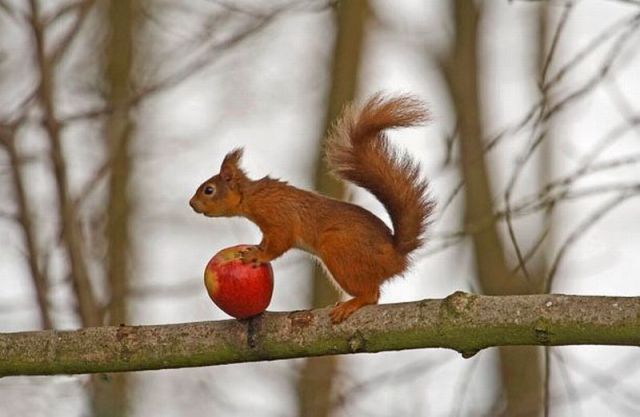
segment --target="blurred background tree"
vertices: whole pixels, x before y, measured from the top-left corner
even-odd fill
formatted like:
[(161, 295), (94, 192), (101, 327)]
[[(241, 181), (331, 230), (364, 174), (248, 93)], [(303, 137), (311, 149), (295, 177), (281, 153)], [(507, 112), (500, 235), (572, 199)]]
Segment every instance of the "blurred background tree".
[[(322, 161), (322, 137), (343, 105), (379, 90), (413, 92), (429, 101), (433, 121), (429, 126), (391, 134), (392, 142), (420, 161), (439, 206), (426, 249), (418, 255), (412, 273), (387, 285), (381, 302), (441, 297), (458, 289), (493, 294), (556, 292), (638, 295), (640, 228), (637, 221), (640, 159), (639, 4), (632, 1), (379, 1), (353, 0), (203, 1), (0, 0), (0, 279), (0, 331), (222, 319), (203, 290), (201, 272), (208, 258), (222, 247), (259, 241), (258, 229), (242, 219), (205, 219), (193, 214), (186, 203), (197, 185), (216, 170), (221, 158), (231, 147), (246, 146), (246, 166), (252, 177), (271, 175), (361, 204), (388, 221), (380, 204), (364, 191), (330, 181)], [(638, 381), (638, 349), (574, 347), (543, 349), (527, 347), (491, 349), (465, 361), (454, 353), (431, 350), (127, 374), (39, 378), (14, 377), (0, 380), (0, 415), (289, 415), (320, 416), (363, 415), (485, 415), (530, 416), (578, 414), (583, 409), (597, 415), (637, 415), (640, 405), (632, 389)], [(276, 288), (271, 310), (299, 309), (330, 304), (338, 297), (307, 257), (293, 251), (275, 262)]]

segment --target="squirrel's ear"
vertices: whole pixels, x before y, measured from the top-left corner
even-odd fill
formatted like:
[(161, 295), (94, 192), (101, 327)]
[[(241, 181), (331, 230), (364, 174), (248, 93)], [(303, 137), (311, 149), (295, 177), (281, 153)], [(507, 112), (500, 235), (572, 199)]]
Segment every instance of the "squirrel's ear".
[(221, 177), (226, 181), (230, 181), (237, 178), (246, 176), (244, 172), (239, 166), (239, 164), (243, 154), (243, 148), (236, 148), (227, 154), (224, 159), (221, 165), (220, 172)]

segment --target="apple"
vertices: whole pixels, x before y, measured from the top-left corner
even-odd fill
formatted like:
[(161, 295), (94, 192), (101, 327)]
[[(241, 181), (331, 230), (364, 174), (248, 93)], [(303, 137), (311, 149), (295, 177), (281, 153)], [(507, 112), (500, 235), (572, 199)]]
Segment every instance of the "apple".
[(243, 263), (240, 259), (239, 252), (251, 245), (238, 245), (221, 250), (212, 257), (205, 268), (204, 277), (205, 286), (212, 301), (222, 310), (229, 315), (239, 319), (249, 318), (263, 312), (270, 303), (273, 290), (273, 275), (271, 263), (262, 264), (257, 266)]

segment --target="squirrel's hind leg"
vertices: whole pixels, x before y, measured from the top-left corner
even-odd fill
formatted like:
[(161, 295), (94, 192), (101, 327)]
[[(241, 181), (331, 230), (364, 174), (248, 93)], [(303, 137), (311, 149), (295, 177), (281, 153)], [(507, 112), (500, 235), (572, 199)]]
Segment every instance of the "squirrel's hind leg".
[(330, 312), (331, 321), (335, 324), (341, 323), (363, 306), (373, 304), (377, 304), (379, 297), (379, 289), (375, 287), (375, 291), (359, 295), (347, 301), (338, 303)]

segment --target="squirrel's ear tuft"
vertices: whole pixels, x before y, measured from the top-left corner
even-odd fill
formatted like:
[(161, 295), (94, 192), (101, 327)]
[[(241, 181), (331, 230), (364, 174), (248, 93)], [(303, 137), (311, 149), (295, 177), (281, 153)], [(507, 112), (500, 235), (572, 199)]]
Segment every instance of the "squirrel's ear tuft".
[(226, 155), (222, 163), (222, 167), (225, 167), (227, 165), (232, 165), (237, 166), (239, 163), (242, 157), (243, 153), (243, 148), (235, 148)]
[(240, 177), (244, 177), (245, 175), (241, 168), (240, 169), (239, 164), (243, 154), (243, 148), (236, 148), (227, 154), (224, 159), (221, 165), (220, 172), (222, 178), (226, 181), (230, 181), (234, 179), (238, 179)]

